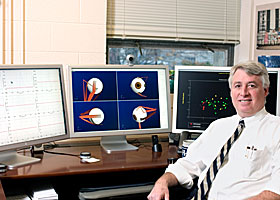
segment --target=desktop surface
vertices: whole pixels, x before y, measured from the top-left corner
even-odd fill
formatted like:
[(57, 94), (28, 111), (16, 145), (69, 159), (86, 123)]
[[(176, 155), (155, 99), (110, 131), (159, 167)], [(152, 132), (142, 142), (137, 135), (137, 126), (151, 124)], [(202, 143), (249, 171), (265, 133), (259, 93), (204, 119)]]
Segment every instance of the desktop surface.
[[(100, 146), (84, 146), (56, 148), (48, 151), (79, 155), (81, 152), (86, 151), (91, 152), (93, 158), (94, 157), (100, 159), (100, 161), (95, 163), (82, 163), (79, 157), (64, 155), (60, 155), (45, 153), (44, 154), (41, 162), (7, 171), (4, 176), (1, 176), (0, 179), (37, 177), (56, 176), (73, 175), (78, 174), (97, 173), (117, 171), (138, 170), (152, 168), (161, 168), (167, 166), (167, 158), (173, 157), (177, 157), (176, 149), (171, 150), (167, 142), (162, 143), (163, 151), (156, 153), (152, 152), (152, 143), (141, 143), (138, 150), (114, 152), (110, 154), (106, 153)], [(29, 154), (29, 152), (23, 152), (24, 155)]]
[[(170, 145), (166, 142), (161, 142), (163, 151), (161, 152), (152, 152), (152, 142), (147, 143), (139, 143), (139, 149), (132, 151), (113, 152), (110, 154), (106, 153), (99, 145), (93, 146), (76, 146), (51, 149), (50, 151), (78, 155), (83, 151), (90, 152), (92, 156), (101, 160), (99, 162), (91, 163), (81, 163), (79, 157), (52, 154), (48, 153), (44, 153), (41, 162), (7, 171), (7, 172), (0, 177), (5, 191), (8, 187), (16, 182), (23, 185), (30, 182), (35, 182), (39, 180), (50, 180), (56, 184), (57, 190), (64, 194), (66, 191), (70, 191), (77, 195), (79, 187), (96, 186), (103, 186), (119, 184), (136, 183), (144, 181), (156, 181), (168, 165), (167, 158), (177, 158), (178, 156), (176, 146)], [(108, 183), (111, 178), (112, 182)], [(30, 153), (24, 152), (22, 152), (28, 154)]]

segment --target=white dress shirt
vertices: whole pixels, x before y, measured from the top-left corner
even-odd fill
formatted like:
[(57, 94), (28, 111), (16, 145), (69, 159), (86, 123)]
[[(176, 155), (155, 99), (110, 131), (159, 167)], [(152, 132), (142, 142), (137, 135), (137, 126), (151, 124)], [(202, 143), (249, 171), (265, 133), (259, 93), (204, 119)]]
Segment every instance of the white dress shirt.
[[(238, 200), (245, 199), (258, 194), (264, 190), (268, 190), (280, 195), (280, 118), (266, 112), (264, 108), (255, 115), (244, 119), (245, 123), (245, 128), (236, 142), (232, 146), (228, 155), (227, 163), (221, 168), (212, 184), (208, 197), (209, 200)], [(174, 164), (170, 164), (165, 172), (170, 172), (174, 174), (181, 185), (190, 188), (193, 184), (192, 178), (199, 176), (198, 184), (202, 181), (209, 167), (218, 154), (223, 145), (234, 132), (241, 117), (236, 115), (221, 119), (215, 121), (205, 130), (201, 136), (192, 143), (188, 149), (186, 157), (180, 159)]]

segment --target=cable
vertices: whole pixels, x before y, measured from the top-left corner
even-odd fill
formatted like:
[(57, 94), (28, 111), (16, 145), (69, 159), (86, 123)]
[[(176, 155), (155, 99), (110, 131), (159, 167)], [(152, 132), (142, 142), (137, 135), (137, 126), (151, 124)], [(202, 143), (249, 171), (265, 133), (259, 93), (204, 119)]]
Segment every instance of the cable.
[(60, 155), (64, 155), (78, 157), (79, 159), (79, 155), (67, 153), (57, 152), (55, 152), (44, 150), (45, 153), (55, 154)]

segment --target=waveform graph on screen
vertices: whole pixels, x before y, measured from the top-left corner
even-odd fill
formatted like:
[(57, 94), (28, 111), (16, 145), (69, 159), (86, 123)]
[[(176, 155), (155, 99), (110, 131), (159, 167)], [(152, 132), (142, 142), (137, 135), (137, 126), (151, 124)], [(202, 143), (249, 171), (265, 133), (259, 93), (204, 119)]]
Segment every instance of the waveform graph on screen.
[[(5, 103), (5, 96), (4, 82), (2, 81), (0, 81), (0, 115), (0, 135), (1, 133), (0, 141), (0, 145), (5, 144), (5, 141), (8, 141), (8, 120), (6, 112)], [(2, 80), (5, 76), (6, 75), (2, 72), (0, 72), (0, 80)]]
[(1, 141), (7, 142), (11, 144), (28, 140), (34, 140), (46, 137), (55, 136), (64, 133), (65, 129), (62, 98), (61, 96), (62, 90), (59, 78), (58, 71), (45, 69), (35, 70), (5, 70), (1, 71), (2, 87), (0, 102), (1, 116), (10, 116), (5, 118), (1, 118), (0, 124), (1, 130), (5, 130), (3, 134), (1, 134)]

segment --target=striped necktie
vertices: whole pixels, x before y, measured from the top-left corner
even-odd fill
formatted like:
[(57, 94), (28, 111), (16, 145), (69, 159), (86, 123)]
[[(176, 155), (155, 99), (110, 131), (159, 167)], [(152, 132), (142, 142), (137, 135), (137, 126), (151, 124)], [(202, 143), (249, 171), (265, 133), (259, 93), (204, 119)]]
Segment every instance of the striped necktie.
[(215, 177), (218, 172), (219, 168), (222, 166), (223, 162), (229, 151), (234, 142), (236, 141), (241, 133), (245, 127), (244, 120), (240, 120), (237, 128), (234, 133), (228, 140), (221, 149), (219, 154), (212, 163), (207, 172), (206, 175), (203, 180), (199, 186), (199, 187), (196, 194), (192, 199), (193, 200), (202, 200), (206, 199), (207, 194)]

